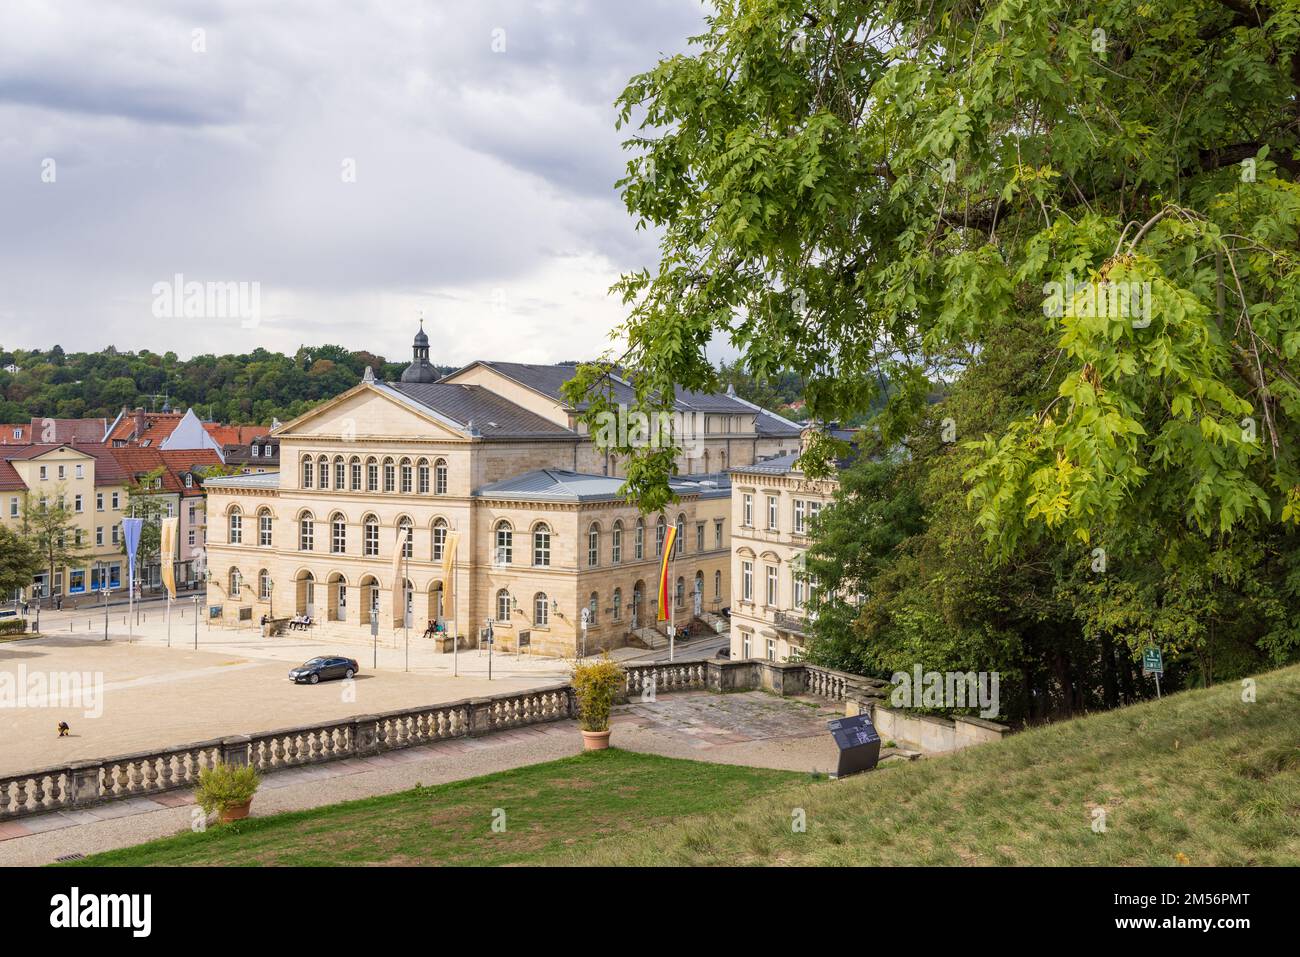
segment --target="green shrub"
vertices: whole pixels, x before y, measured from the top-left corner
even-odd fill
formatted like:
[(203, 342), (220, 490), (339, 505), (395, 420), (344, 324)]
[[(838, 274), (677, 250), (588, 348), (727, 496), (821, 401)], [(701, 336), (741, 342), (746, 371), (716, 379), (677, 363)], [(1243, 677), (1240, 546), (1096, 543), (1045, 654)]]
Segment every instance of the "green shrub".
[(580, 725), (583, 730), (595, 732), (608, 730), (610, 713), (614, 700), (624, 693), (626, 686), (626, 675), (622, 668), (606, 656), (594, 662), (577, 664), (573, 672), (572, 683), (578, 699)]
[(260, 784), (260, 777), (253, 766), (236, 766), (220, 763), (213, 768), (201, 770), (195, 791), (196, 803), (208, 814), (251, 800)]
[(0, 635), (17, 634), (24, 633), (26, 629), (26, 621), (20, 618), (8, 618), (4, 619), (0, 619)]

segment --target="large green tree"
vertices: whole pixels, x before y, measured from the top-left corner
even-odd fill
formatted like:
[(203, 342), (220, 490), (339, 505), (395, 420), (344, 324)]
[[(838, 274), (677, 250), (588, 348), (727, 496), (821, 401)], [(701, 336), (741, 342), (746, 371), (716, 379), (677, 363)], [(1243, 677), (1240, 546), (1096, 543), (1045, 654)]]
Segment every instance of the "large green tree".
[[(892, 439), (915, 428), (936, 377), (953, 375), (1005, 324), (1037, 321), (1052, 344), (1044, 399), (993, 433), (977, 436), (957, 421), (958, 440), (979, 442), (981, 454), (967, 473), (982, 534), (1005, 559), (1022, 539), (1066, 533), (1084, 548), (1157, 518), (1210, 537), (1300, 520), (1300, 480), (1295, 461), (1300, 304), (1297, 250), (1300, 106), (1300, 7), (1295, 0), (1104, 0), (1093, 2), (930, 0), (748, 0), (721, 3), (692, 49), (632, 79), (619, 101), (634, 155), (621, 188), (630, 212), (663, 235), (658, 266), (625, 275), (617, 286), (629, 307), (625, 353), (610, 356), (635, 383), (646, 407), (665, 406), (677, 385), (703, 389), (717, 382), (705, 348), (719, 334), (737, 347), (748, 372), (759, 377), (789, 369), (803, 378), (810, 411), (822, 420), (847, 419), (869, 407), (882, 370), (896, 390), (883, 423)], [(628, 491), (650, 509), (668, 498), (669, 451), (629, 447)], [(603, 411), (600, 363), (584, 368), (570, 392), (593, 397), (592, 416)], [(813, 450), (806, 463), (824, 462), (830, 449)]]
[(6, 526), (0, 525), (0, 600), (6, 600), (15, 592), (21, 589), (27, 589), (32, 583), (33, 577), (41, 570), (43, 562), (42, 555), (34, 542)]
[(37, 496), (29, 492), (24, 495), (21, 523), (22, 534), (40, 554), (44, 568), (49, 576), (48, 586), (52, 594), (56, 574), (68, 566), (77, 566), (90, 552), (89, 543), (79, 540), (80, 529), (74, 512), (68, 506), (65, 485), (59, 484), (47, 495)]

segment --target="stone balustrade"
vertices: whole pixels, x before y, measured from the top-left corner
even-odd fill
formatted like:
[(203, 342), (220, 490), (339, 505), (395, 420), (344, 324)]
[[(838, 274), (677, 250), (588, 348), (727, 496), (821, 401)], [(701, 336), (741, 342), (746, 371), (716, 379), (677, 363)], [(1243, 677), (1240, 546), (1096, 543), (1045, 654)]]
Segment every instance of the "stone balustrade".
[(262, 773), (433, 743), (437, 741), (569, 718), (576, 715), (576, 700), (570, 685), (557, 686), (351, 718), (338, 721), (283, 729), (250, 736), (236, 736), (149, 752), (138, 753), (0, 777), (0, 820), (57, 810), (74, 809), (113, 800), (144, 796), (197, 785), (200, 770), (222, 763), (254, 766)]

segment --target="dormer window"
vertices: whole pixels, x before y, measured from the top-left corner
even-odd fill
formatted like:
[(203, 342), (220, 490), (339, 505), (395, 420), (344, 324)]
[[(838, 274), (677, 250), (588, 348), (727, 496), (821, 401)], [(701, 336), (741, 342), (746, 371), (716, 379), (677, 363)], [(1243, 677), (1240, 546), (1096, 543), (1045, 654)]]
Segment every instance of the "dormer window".
[(193, 488), (193, 475), (187, 473), (185, 477), (185, 488)]
[(252, 457), (258, 457), (259, 453), (259, 446), (254, 443), (251, 447), (251, 453)]

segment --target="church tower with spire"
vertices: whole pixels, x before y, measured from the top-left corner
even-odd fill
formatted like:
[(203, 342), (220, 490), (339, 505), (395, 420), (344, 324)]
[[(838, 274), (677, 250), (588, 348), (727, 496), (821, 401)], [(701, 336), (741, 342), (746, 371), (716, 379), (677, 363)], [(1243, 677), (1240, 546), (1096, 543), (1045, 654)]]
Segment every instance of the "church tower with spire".
[(400, 381), (404, 383), (433, 383), (438, 381), (439, 376), (429, 360), (429, 340), (423, 329), (423, 321), (421, 317), (420, 328), (413, 341), (413, 361), (402, 373)]

